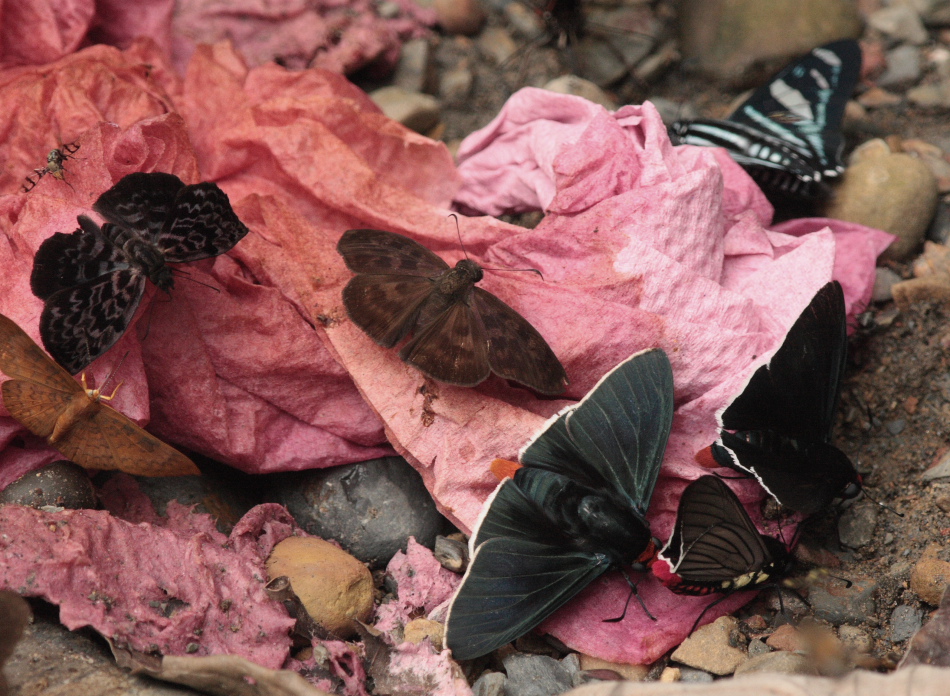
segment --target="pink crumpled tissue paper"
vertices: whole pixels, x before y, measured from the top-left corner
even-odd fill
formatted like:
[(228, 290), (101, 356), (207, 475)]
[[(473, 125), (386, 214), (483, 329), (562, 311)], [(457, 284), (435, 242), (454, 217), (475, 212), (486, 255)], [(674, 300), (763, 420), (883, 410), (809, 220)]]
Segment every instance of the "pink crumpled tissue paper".
[[(11, 68), (0, 72), (0, 117), (6, 166), (0, 173), (0, 260), (7, 282), (0, 296), (0, 309), (36, 338), (41, 303), (28, 291), (33, 252), (54, 232), (70, 232), (98, 195), (131, 171), (168, 171), (188, 182), (217, 181), (251, 233), (226, 255), (188, 265), (169, 296), (152, 292), (123, 340), (88, 370), (97, 385), (121, 362), (116, 378), (125, 382), (115, 406), (169, 441), (253, 473), (314, 468), (370, 459), (396, 449), (418, 469), (444, 514), (467, 530), (496, 483), (487, 466), (496, 456), (512, 459), (548, 416), (585, 394), (603, 374), (636, 350), (663, 347), (674, 366), (677, 410), (664, 468), (650, 511), (655, 535), (666, 537), (681, 488), (700, 473), (692, 457), (715, 438), (714, 412), (731, 398), (757, 359), (773, 349), (817, 289), (833, 276), (842, 281), (850, 308), (868, 299), (877, 255), (891, 240), (885, 233), (832, 221), (798, 221), (767, 230), (771, 210), (751, 181), (717, 151), (671, 147), (660, 119), (649, 103), (610, 113), (579, 99), (526, 89), (513, 97), (494, 123), (462, 150), (483, 155), (503, 184), (549, 214), (534, 231), (484, 216), (459, 221), (466, 253), (493, 268), (538, 268), (544, 275), (487, 273), (481, 285), (521, 312), (546, 338), (567, 369), (572, 384), (561, 398), (548, 400), (494, 378), (471, 390), (433, 383), (374, 343), (348, 320), (339, 293), (351, 276), (334, 248), (346, 228), (383, 228), (416, 238), (452, 263), (463, 257), (448, 211), (454, 197), (470, 211), (499, 205), (472, 155), (456, 170), (445, 148), (386, 119), (361, 91), (336, 74), (317, 69), (293, 72), (272, 63), (251, 68), (229, 43), (197, 46), (181, 78), (160, 45), (142, 39), (121, 50), (98, 44), (39, 67)], [(624, 662), (651, 662), (684, 636), (704, 601), (673, 596), (647, 578), (640, 585), (644, 601), (662, 620), (655, 624), (634, 610), (617, 625), (600, 621), (623, 603), (627, 586), (611, 575), (595, 584), (544, 626), (573, 649)], [(57, 456), (7, 417), (0, 420), (0, 486)], [(19, 191), (22, 178), (44, 163), (50, 148), (77, 139), (82, 145), (63, 182), (47, 176), (29, 194)], [(740, 488), (746, 501), (759, 494), (752, 485)], [(503, 174), (507, 162), (517, 163), (518, 177)]]

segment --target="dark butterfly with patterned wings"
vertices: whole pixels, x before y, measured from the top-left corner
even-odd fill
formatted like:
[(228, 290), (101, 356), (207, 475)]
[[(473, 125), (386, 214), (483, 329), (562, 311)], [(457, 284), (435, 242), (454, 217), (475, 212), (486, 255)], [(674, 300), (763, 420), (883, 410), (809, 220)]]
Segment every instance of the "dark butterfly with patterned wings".
[(785, 545), (777, 539), (760, 534), (735, 494), (722, 480), (715, 476), (703, 476), (689, 484), (681, 495), (674, 530), (669, 540), (651, 565), (651, 571), (670, 590), (679, 594), (702, 595), (717, 593), (729, 594), (744, 589), (756, 589), (779, 581), (788, 575), (793, 561)]
[(759, 88), (725, 120), (704, 119), (674, 122), (670, 129), (671, 139), (678, 144), (723, 147), (756, 180), (766, 193), (792, 198), (806, 199), (827, 194), (826, 180), (838, 177), (844, 170), (841, 158), (843, 143), (841, 128), (845, 107), (857, 83), (861, 68), (861, 49), (855, 40), (841, 40), (821, 46), (785, 68), (767, 83)]
[(178, 177), (165, 173), (134, 173), (126, 176), (98, 198), (92, 208), (108, 221), (101, 226), (85, 215), (78, 216), (79, 228), (72, 233), (56, 233), (43, 242), (36, 253), (31, 279), (32, 292), (46, 303), (40, 319), (40, 336), (48, 352), (71, 373), (76, 374), (111, 347), (127, 329), (144, 295), (146, 278), (166, 293), (173, 288), (172, 270), (166, 263), (181, 263), (212, 257), (230, 250), (249, 231), (233, 212), (228, 197), (216, 184), (207, 182), (186, 186)]
[(673, 415), (673, 376), (666, 353), (655, 349), (636, 354), (609, 372), (580, 402), (558, 413), (520, 453), (521, 466), (510, 479), (504, 480), (488, 500), (470, 541), (472, 560), (447, 616), (447, 643), (456, 659), (470, 659), (483, 655), (529, 632), (598, 577), (612, 568), (644, 571), (657, 552), (645, 516), (661, 466)]
[(711, 454), (719, 465), (754, 475), (769, 494), (784, 506), (808, 516), (828, 507), (834, 499), (856, 497), (861, 489), (861, 479), (848, 457), (830, 442), (847, 354), (846, 314), (842, 288), (836, 280), (821, 288), (789, 330), (784, 342), (767, 363), (757, 369), (740, 395), (718, 416), (721, 428), (720, 438), (711, 448)]
[(449, 384), (468, 387), (481, 383), (493, 372), (503, 378), (519, 382), (546, 396), (562, 393), (568, 383), (565, 370), (540, 333), (515, 311), (495, 296), (474, 285), (484, 276), (481, 267), (469, 259), (460, 260), (453, 269), (432, 251), (405, 236), (381, 230), (359, 229), (345, 231), (337, 247), (349, 269), (358, 274), (343, 288), (342, 299), (349, 317), (379, 345), (391, 349), (411, 332), (414, 337), (399, 351), (400, 358), (433, 379)]

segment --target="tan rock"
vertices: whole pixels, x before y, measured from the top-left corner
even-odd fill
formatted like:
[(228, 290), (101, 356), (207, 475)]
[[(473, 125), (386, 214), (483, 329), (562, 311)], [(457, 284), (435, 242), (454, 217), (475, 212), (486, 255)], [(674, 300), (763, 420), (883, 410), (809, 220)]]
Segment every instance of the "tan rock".
[(739, 625), (735, 617), (725, 616), (708, 625), (699, 628), (672, 653), (671, 660), (721, 676), (732, 674), (740, 664), (749, 659), (744, 651), (730, 645), (730, 633)]
[(423, 618), (416, 618), (407, 623), (404, 629), (404, 641), (415, 644), (421, 643), (425, 638), (429, 638), (431, 644), (435, 650), (441, 651), (444, 643), (444, 627), (442, 623)]
[(790, 652), (780, 651), (763, 654), (750, 659), (737, 667), (734, 673), (737, 677), (744, 674), (767, 672), (778, 672), (786, 674), (800, 674), (817, 675), (817, 671), (811, 659), (805, 656)]
[(354, 619), (364, 621), (370, 618), (373, 608), (373, 583), (371, 573), (362, 562), (329, 542), (313, 537), (289, 537), (275, 546), (267, 562), (269, 577), (288, 576), (293, 589), (312, 618), (323, 627), (335, 635), (344, 638), (355, 634)]
[(929, 167), (917, 157), (903, 153), (893, 153), (884, 141), (873, 141), (855, 152), (852, 161), (825, 212), (828, 217), (854, 222), (895, 234), (898, 238), (884, 253), (884, 257), (904, 262), (913, 255), (922, 243), (927, 228), (935, 212), (938, 199), (937, 181)]
[(644, 665), (635, 665), (616, 663), (611, 662), (595, 657), (581, 653), (579, 653), (580, 665), (581, 670), (585, 671), (600, 670), (610, 670), (619, 674), (625, 679), (631, 681), (643, 681), (649, 672), (648, 666)]
[(660, 675), (659, 682), (664, 683), (671, 683), (680, 681), (682, 673), (680, 668), (672, 667), (666, 667)]
[(910, 588), (923, 601), (934, 606), (939, 605), (944, 592), (950, 584), (950, 562), (943, 561), (936, 558), (924, 557), (912, 568), (910, 579)]
[(859, 654), (865, 654), (869, 653), (872, 647), (872, 640), (869, 634), (864, 629), (854, 626), (846, 625), (838, 626), (838, 635), (842, 643)]

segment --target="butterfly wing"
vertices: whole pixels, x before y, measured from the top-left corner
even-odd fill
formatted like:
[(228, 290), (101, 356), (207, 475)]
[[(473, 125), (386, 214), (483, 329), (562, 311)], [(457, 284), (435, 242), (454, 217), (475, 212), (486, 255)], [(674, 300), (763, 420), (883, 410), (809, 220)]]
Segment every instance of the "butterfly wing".
[(45, 300), (55, 293), (90, 281), (113, 271), (130, 268), (126, 255), (104, 235), (97, 224), (86, 216), (78, 216), (80, 227), (70, 234), (56, 233), (44, 241), (36, 252), (30, 281), (32, 292), (39, 298)]
[(155, 243), (169, 218), (174, 211), (178, 194), (185, 185), (178, 177), (171, 174), (156, 172), (149, 173), (138, 172), (127, 175), (100, 196), (93, 205), (93, 209), (110, 222), (134, 233), (141, 238)]
[(40, 320), (40, 332), (43, 344), (56, 361), (72, 374), (79, 372), (112, 346), (124, 333), (135, 314), (145, 289), (145, 277), (138, 270), (130, 268), (109, 273), (89, 282), (59, 291), (47, 298)]
[[(805, 156), (809, 165), (821, 176), (835, 176), (844, 170), (839, 159), (843, 144), (841, 126), (846, 104), (857, 83), (861, 68), (861, 52), (858, 43), (852, 40), (843, 40), (821, 46), (786, 67), (767, 83), (759, 88), (729, 117), (730, 121), (747, 126), (790, 145)], [(763, 156), (758, 163), (768, 167), (768, 158)]]
[(703, 476), (687, 486), (680, 499), (674, 533), (660, 554), (672, 560), (672, 569), (687, 585), (720, 584), (730, 582), (761, 569), (771, 562), (771, 555), (762, 538), (734, 493), (722, 480), (714, 476)]
[(533, 497), (520, 488), (513, 479), (503, 481), (485, 504), (485, 511), (472, 536), (473, 556), (467, 572), (451, 605), (447, 621), (447, 643), (457, 659), (470, 659), (491, 651), (531, 630), (609, 568), (609, 561), (604, 555), (570, 548)]
[(226, 195), (215, 183), (206, 182), (183, 187), (178, 193), (173, 207), (161, 230), (154, 238), (156, 245), (163, 250), (166, 260), (172, 262), (187, 262), (219, 255), (233, 248), (249, 231), (234, 212)]
[(520, 459), (524, 465), (553, 471), (595, 488), (604, 487), (622, 496), (631, 508), (641, 515), (645, 514), (660, 469), (673, 417), (673, 377), (669, 361), (664, 351), (653, 349), (636, 354), (613, 369), (576, 405), (562, 412), (522, 450)]
[(846, 314), (842, 289), (838, 281), (832, 281), (821, 288), (789, 330), (784, 342), (767, 364), (758, 368), (743, 391), (721, 414), (722, 428), (739, 431), (771, 430), (793, 437), (818, 442), (828, 441), (832, 431), (847, 354)]
[(16, 380), (24, 380), (48, 387), (69, 394), (81, 388), (65, 370), (50, 359), (42, 350), (17, 324), (0, 313), (0, 370), (10, 378)]
[(835, 498), (842, 495), (849, 484), (860, 486), (860, 477), (847, 456), (832, 445), (817, 442), (804, 451), (801, 444), (784, 438), (773, 438), (766, 442), (751, 443), (737, 435), (722, 431), (719, 443), (712, 446), (721, 450), (725, 457), (716, 454), (717, 461), (736, 470), (751, 472), (766, 491), (782, 505), (807, 516), (815, 513), (829, 506)]
[(489, 346), (485, 328), (480, 318), (465, 301), (457, 301), (450, 304), (447, 309), (416, 332), (415, 336), (400, 351), (400, 358), (417, 368), (426, 375), (444, 383), (467, 387), (475, 386), (486, 379), (491, 371), (489, 360)]
[(349, 269), (356, 273), (391, 275), (405, 275), (431, 278), (449, 269), (449, 265), (443, 260), (424, 246), (405, 236), (387, 231), (371, 229), (354, 229), (345, 232), (338, 243), (337, 248)]
[(134, 475), (158, 476), (197, 475), (201, 473), (190, 459), (136, 425), (122, 414), (102, 404), (97, 404), (98, 408), (93, 411), (90, 417), (77, 423), (55, 446), (67, 458), (87, 468), (107, 470), (120, 470)]
[(541, 544), (525, 539), (503, 537), (490, 539), (478, 547), (450, 608), (447, 620), (446, 642), (457, 660), (471, 659), (488, 653), (530, 631), (609, 568), (608, 559), (595, 555)]
[(505, 379), (509, 379), (525, 385), (542, 394), (553, 395), (563, 392), (568, 383), (566, 372), (557, 357), (541, 335), (529, 322), (502, 301), (487, 291), (476, 287), (472, 299), (473, 307), (480, 317), (488, 343), (488, 359), (491, 371)]

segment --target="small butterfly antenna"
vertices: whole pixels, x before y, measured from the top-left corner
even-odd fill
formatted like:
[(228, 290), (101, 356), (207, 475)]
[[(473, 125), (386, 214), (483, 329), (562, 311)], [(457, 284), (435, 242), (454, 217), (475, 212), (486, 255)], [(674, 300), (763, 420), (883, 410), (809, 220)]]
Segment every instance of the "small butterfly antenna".
[[(129, 356), (129, 351), (126, 351), (122, 357), (115, 365), (100, 385), (100, 389), (104, 388), (115, 375), (121, 367), (125, 360)], [(114, 391), (112, 396), (107, 398), (106, 400), (110, 400), (114, 397), (115, 393), (118, 389), (118, 386), (121, 386), (121, 381)]]
[(881, 507), (896, 515), (901, 518), (905, 518), (904, 514), (899, 512), (887, 505), (881, 501), (874, 498), (869, 494), (866, 487), (862, 486), (862, 490), (864, 494), (870, 501), (875, 503)]
[(451, 212), (448, 216), (454, 219), (456, 226), (458, 239), (466, 259), (468, 259), (467, 252), (461, 237), (460, 228), (457, 214)]
[(221, 292), (220, 288), (211, 285), (197, 280), (191, 277), (191, 274), (184, 270), (175, 268), (169, 267), (173, 275), (176, 275), (181, 278), (218, 292)]
[(631, 598), (635, 596), (646, 614), (653, 622), (658, 620), (648, 609), (637, 591), (637, 586), (622, 567), (620, 571), (630, 588), (630, 592), (625, 603), (622, 614), (617, 617), (609, 619), (604, 619), (603, 622), (610, 623), (614, 623), (622, 621), (625, 617)]
[(729, 597), (731, 593), (725, 593), (706, 606), (695, 620), (690, 630), (691, 635), (698, 627), (705, 614), (711, 609)]

